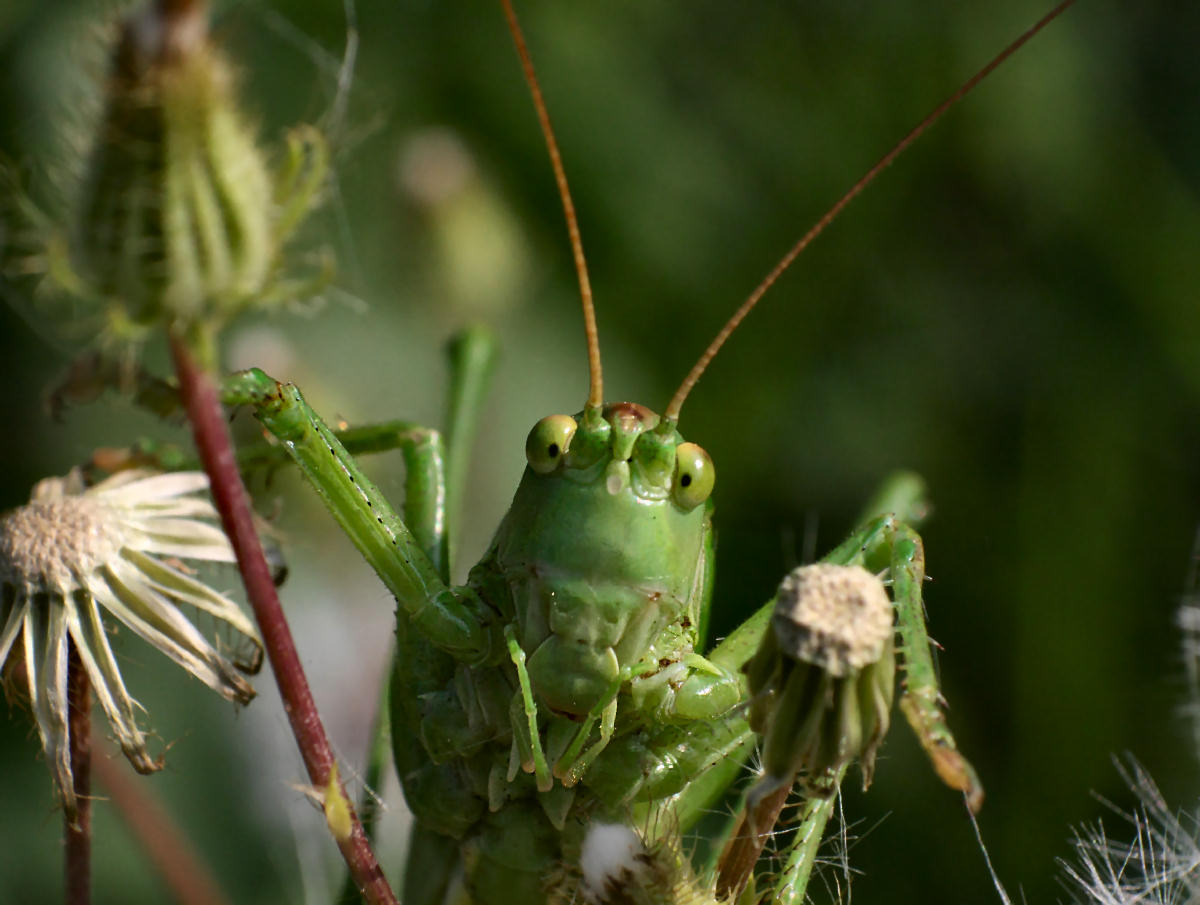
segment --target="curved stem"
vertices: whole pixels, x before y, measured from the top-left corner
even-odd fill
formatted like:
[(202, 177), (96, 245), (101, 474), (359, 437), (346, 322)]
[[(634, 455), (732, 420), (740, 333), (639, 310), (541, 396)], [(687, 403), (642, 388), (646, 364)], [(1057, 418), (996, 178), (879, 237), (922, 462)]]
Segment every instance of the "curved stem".
[[(340, 783), (329, 790), (331, 769), (335, 761), (277, 594), (272, 574), (253, 524), (249, 499), (241, 480), (215, 383), (210, 375), (199, 366), (188, 339), (172, 333), (169, 341), (182, 396), (199, 455), (209, 478), (213, 499), (236, 555), (248, 597), (255, 614), (290, 723), (313, 786), (341, 796), (351, 815), (350, 832), (333, 834), (358, 890), (371, 905), (396, 905), (397, 901), (379, 865), (360, 821)], [(202, 353), (206, 346), (201, 336), (197, 341)]]

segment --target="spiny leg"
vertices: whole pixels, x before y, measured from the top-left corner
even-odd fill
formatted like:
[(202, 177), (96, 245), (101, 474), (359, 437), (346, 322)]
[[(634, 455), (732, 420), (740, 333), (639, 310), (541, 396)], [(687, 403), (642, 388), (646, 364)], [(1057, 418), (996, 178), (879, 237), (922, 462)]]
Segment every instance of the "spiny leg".
[[(390, 422), (338, 432), (342, 438), (349, 439), (353, 447), (366, 453), (399, 449), (404, 461), (405, 485), (403, 517), (414, 537), (444, 580), (448, 580), (448, 564), (445, 509), (444, 453), (440, 436), (436, 432), (404, 422)], [(376, 791), (383, 788), (384, 773), (393, 758), (393, 745), (390, 714), (392, 678), (388, 669), (381, 682), (367, 753), (359, 811), (368, 838), (374, 841), (380, 814), (380, 803)], [(342, 899), (349, 902), (353, 897), (352, 880), (347, 876)], [(394, 649), (389, 656), (394, 670), (399, 662)]]
[[(453, 532), (457, 514), (451, 495), (463, 483), (469, 452), (495, 353), (495, 340), (484, 328), (467, 328), (454, 337), (448, 347), (451, 382), (444, 447), (438, 434), (403, 421), (338, 432), (352, 453), (384, 451), (398, 446), (404, 458), (405, 474), (404, 520), (444, 581), (451, 581)], [(384, 773), (390, 760), (407, 760), (415, 751), (419, 759), (419, 711), (406, 705), (392, 711), (392, 687), (413, 702), (421, 689), (437, 680), (431, 674), (444, 670), (448, 655), (419, 650), (421, 642), (398, 624), (390, 674), (385, 676), (373, 724), (360, 811), (369, 834), (373, 838), (378, 816), (372, 790), (382, 788)], [(416, 823), (410, 837), (403, 899), (411, 905), (433, 905), (440, 900), (459, 862), (456, 842)], [(348, 902), (356, 897), (348, 876), (341, 899)]]
[(900, 700), (900, 707), (939, 776), (945, 784), (964, 793), (968, 807), (973, 814), (978, 813), (984, 798), (984, 790), (975, 770), (958, 749), (943, 712), (944, 700), (939, 689), (925, 622), (921, 588), (924, 577), (924, 549), (920, 537), (907, 525), (897, 524), (892, 547), (893, 597), (897, 614), (896, 628), (899, 636), (904, 690)]
[[(451, 347), (452, 450), (447, 458), (438, 432), (402, 421), (342, 432), (353, 448), (367, 453), (399, 447), (405, 460), (404, 520), (359, 469), (344, 445), (310, 408), (295, 387), (280, 385), (260, 371), (242, 372), (225, 383), (225, 404), (248, 404), (280, 444), (260, 444), (241, 455), (269, 463), (283, 449), (300, 468), (346, 533), (398, 600), (398, 622), (414, 626), (445, 653), (430, 651), (411, 631), (399, 631), (391, 671), (381, 691), (365, 778), (368, 789), (380, 787), (389, 754), (407, 764), (418, 747), (420, 712), (409, 706), (392, 707), (391, 688), (396, 685), (404, 696), (429, 682), (421, 676), (444, 669), (443, 661), (451, 657), (478, 661), (494, 647), (487, 628), (491, 613), (477, 599), (449, 590), (450, 562), (447, 505), (447, 469), (453, 482), (462, 480), (470, 437), (494, 352), (494, 343), (486, 330), (466, 330)], [(457, 860), (438, 860), (446, 881)], [(364, 814), (373, 817), (375, 808), (364, 799)]]
[(491, 611), (469, 591), (449, 588), (415, 536), (320, 418), (310, 408), (296, 387), (278, 383), (260, 370), (250, 370), (231, 376), (224, 384), (226, 400), (253, 406), (255, 416), (279, 439), (348, 536), (395, 597), (401, 611), (434, 644), (458, 659), (478, 663), (494, 653), (497, 643), (493, 636)]
[[(881, 553), (887, 553), (905, 681), (905, 692), (899, 704), (943, 782), (963, 792), (972, 813), (977, 812), (983, 801), (983, 789), (974, 770), (958, 750), (945, 720), (925, 625), (921, 588), (924, 577), (924, 553), (922, 540), (913, 528), (890, 515), (871, 522), (834, 553), (848, 563), (867, 562)], [(775, 905), (799, 905), (807, 900), (806, 891), (823, 834), (835, 806), (834, 797), (811, 796), (802, 804), (798, 829), (786, 851), (786, 862), (769, 899)], [(835, 788), (839, 787), (849, 765), (841, 765), (832, 781)]]
[[(538, 791), (548, 792), (554, 784), (542, 745), (538, 726), (536, 702), (533, 697), (531, 684), (526, 666), (526, 656), (516, 637), (512, 624), (504, 626), (504, 634), (510, 657), (516, 669), (520, 688), (514, 701), (513, 737), (514, 753), (521, 747), (521, 768), (536, 775)], [(521, 725), (516, 713), (516, 701), (521, 703), (521, 710), (525, 723)], [(515, 778), (516, 759), (510, 767), (508, 780)], [(519, 741), (527, 744), (518, 746)]]
[[(470, 451), (496, 352), (495, 338), (483, 327), (468, 327), (454, 336), (447, 347), (451, 383), (444, 445), (436, 432), (420, 429), (404, 421), (339, 432), (339, 438), (352, 454), (389, 450), (396, 443), (404, 457), (405, 483), (403, 518), (445, 582), (451, 582), (454, 533), (458, 512), (453, 499), (456, 489), (460, 494)], [(399, 632), (391, 657), (392, 667), (382, 685), (373, 722), (364, 782), (363, 806), (359, 808), (369, 835), (373, 839), (378, 814), (371, 790), (381, 788), (388, 763), (393, 761), (395, 740), (405, 734), (416, 737), (415, 712), (394, 728), (391, 701), (392, 686), (404, 687), (404, 670), (416, 675), (427, 658), (403, 656), (412, 640), (402, 641)], [(413, 674), (413, 684), (420, 680)]]

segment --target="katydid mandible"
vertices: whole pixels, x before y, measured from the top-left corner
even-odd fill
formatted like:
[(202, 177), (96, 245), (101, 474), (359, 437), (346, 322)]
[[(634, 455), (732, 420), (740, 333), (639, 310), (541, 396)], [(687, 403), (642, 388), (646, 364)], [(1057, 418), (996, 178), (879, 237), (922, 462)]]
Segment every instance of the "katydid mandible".
[[(583, 304), (591, 382), (582, 412), (540, 419), (526, 441), (528, 466), (488, 551), (462, 586), (451, 586), (447, 547), (447, 471), (454, 473), (464, 431), (452, 427), (448, 445), (436, 431), (411, 426), (396, 433), (409, 473), (403, 517), (395, 512), (297, 390), (255, 370), (236, 374), (224, 384), (227, 404), (246, 404), (283, 445), (398, 602), (397, 644), (389, 694), (394, 759), (415, 823), (403, 893), (407, 905), (436, 905), (457, 894), (478, 905), (604, 900), (586, 856), (597, 827), (616, 824), (637, 830), (637, 844), (677, 851), (679, 838), (738, 780), (759, 736), (767, 739), (768, 775), (750, 790), (743, 816), (703, 864), (675, 866), (697, 902), (730, 897), (751, 884), (764, 818), (772, 823), (799, 772), (818, 841), (830, 798), (850, 760), (862, 756), (865, 778), (888, 721), (886, 705), (869, 714), (854, 745), (822, 728), (841, 726), (822, 697), (816, 715), (757, 709), (763, 696), (792, 700), (764, 646), (788, 647), (777, 637), (776, 600), (769, 601), (727, 638), (703, 654), (713, 575), (712, 501), (715, 467), (702, 447), (684, 439), (678, 428), (683, 403), (720, 347), (786, 267), (872, 179), (948, 108), (1070, 3), (1062, 4), (1014, 42), (909, 134), (822, 217), (738, 309), (684, 380), (661, 416), (637, 403), (604, 401), (597, 326), (578, 228), (562, 162), (528, 52), (509, 0), (502, 1), (547, 143), (570, 234)], [(945, 723), (923, 619), (924, 551), (912, 524), (921, 515), (920, 489), (910, 481), (869, 507), (864, 526), (822, 560), (828, 564), (888, 573), (903, 680), (902, 709), (942, 778), (978, 809), (983, 790)], [(490, 341), (481, 331), (467, 331), (452, 356), (453, 413), (469, 410), (489, 367)], [(801, 833), (785, 853), (787, 865), (755, 901), (801, 902), (816, 850), (811, 835)], [(887, 631), (886, 676), (861, 693), (890, 703), (892, 641)], [(809, 737), (799, 754), (778, 740), (777, 723)], [(859, 690), (851, 690), (847, 705), (858, 715)], [(795, 651), (775, 653), (791, 663)]]

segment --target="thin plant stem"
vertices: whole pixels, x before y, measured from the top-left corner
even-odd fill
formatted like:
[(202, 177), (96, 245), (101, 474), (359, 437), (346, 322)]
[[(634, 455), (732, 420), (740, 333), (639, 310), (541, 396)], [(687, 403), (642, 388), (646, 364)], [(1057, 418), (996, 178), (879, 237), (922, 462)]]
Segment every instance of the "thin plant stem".
[(717, 897), (731, 898), (740, 892), (746, 885), (792, 789), (792, 783), (788, 782), (764, 797), (754, 806), (752, 814), (749, 808), (744, 808), (736, 828), (725, 848), (719, 863), (717, 886)]
[[(198, 452), (210, 481), (213, 500), (234, 550), (248, 598), (255, 614), (286, 711), (311, 782), (318, 789), (327, 790), (335, 760), (307, 681), (259, 539), (254, 527), (248, 496), (241, 479), (216, 385), (210, 375), (199, 366), (190, 342), (197, 342), (202, 360), (208, 360), (211, 347), (203, 337), (186, 339), (172, 332), (170, 344), (181, 393)], [(350, 817), (350, 832), (333, 834), (359, 893), (372, 905), (396, 905), (397, 901), (377, 861), (361, 823), (340, 781), (333, 792), (340, 794)]]
[(120, 815), (146, 855), (156, 869), (177, 905), (229, 905), (230, 901), (184, 834), (161, 804), (150, 792), (145, 782), (133, 777), (117, 752), (113, 751), (111, 757), (99, 756), (94, 761), (95, 772), (106, 793), (106, 798)]
[(91, 756), (89, 679), (73, 640), (68, 639), (68, 662), (67, 685), (69, 716), (69, 752), (76, 805), (73, 813), (66, 813), (64, 819), (65, 851), (65, 900), (68, 905), (87, 905), (90, 901), (91, 810), (90, 775)]
[[(776, 887), (773, 900), (778, 905), (803, 905), (807, 900), (807, 888), (826, 827), (835, 807), (836, 795), (824, 797), (811, 797), (803, 804), (797, 834)], [(844, 766), (839, 769), (835, 781), (835, 787), (839, 788), (846, 771)]]
[[(770, 901), (779, 905), (803, 905), (807, 900), (807, 888), (826, 826), (833, 811), (847, 767), (843, 765), (836, 771), (831, 784), (831, 793), (825, 796), (809, 795), (802, 804), (798, 827), (789, 847), (785, 866), (776, 883)], [(717, 886), (717, 896), (731, 897), (745, 888), (766, 842), (772, 833), (792, 788), (791, 782), (758, 803), (754, 811), (752, 824), (745, 809), (736, 828), (721, 857)]]

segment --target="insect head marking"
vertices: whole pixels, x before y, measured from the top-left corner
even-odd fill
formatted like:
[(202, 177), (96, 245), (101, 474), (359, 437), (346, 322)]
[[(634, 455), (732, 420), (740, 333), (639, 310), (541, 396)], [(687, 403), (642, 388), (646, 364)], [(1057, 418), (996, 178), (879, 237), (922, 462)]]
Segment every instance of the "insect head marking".
[(587, 409), (576, 418), (565, 415), (551, 415), (540, 420), (531, 431), (526, 442), (527, 461), (531, 470), (543, 476), (557, 475), (578, 483), (603, 482), (607, 492), (614, 495), (629, 490), (645, 501), (671, 498), (683, 511), (690, 511), (705, 502), (711, 494), (715, 480), (715, 470), (708, 454), (697, 444), (684, 442), (673, 426), (664, 430), (658, 415), (642, 405), (628, 402), (611, 404), (602, 410)]

